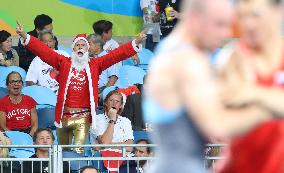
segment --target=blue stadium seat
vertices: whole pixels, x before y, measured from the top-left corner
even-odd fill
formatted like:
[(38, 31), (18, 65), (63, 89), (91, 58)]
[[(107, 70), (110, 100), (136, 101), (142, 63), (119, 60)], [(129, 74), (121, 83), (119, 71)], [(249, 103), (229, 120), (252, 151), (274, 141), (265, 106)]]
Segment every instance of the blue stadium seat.
[(55, 118), (55, 108), (53, 107), (44, 107), (46, 108), (41, 108), (37, 109), (38, 119), (38, 128), (49, 128), (53, 130), (57, 129), (56, 128), (54, 124)]
[(119, 87), (113, 86), (109, 86), (111, 87), (106, 87), (103, 91), (103, 95), (102, 93), (103, 97), (103, 99), (104, 101), (108, 93), (117, 89)]
[(52, 130), (52, 132), (55, 138), (54, 141), (54, 145), (58, 145), (58, 140), (57, 133), (56, 129), (54, 130)]
[(0, 98), (2, 98), (7, 95), (8, 95), (8, 91), (7, 88), (0, 87)]
[(32, 97), (37, 103), (38, 104), (37, 108), (51, 107), (55, 107), (56, 103), (56, 98), (57, 100), (56, 94), (50, 89), (46, 87), (40, 86), (33, 85), (35, 86), (31, 86), (25, 87), (23, 88), (22, 93)]
[(120, 88), (125, 88), (132, 85), (137, 84), (143, 84), (143, 80), (144, 76), (146, 73), (144, 70), (138, 67), (126, 65), (121, 67), (118, 73), (118, 79), (115, 85), (119, 87)]
[(137, 143), (138, 140), (143, 139), (149, 139), (149, 135), (147, 131), (133, 131), (134, 139), (134, 143)]
[[(74, 172), (78, 172), (81, 168), (88, 165), (88, 161), (84, 161), (86, 160), (82, 161), (70, 161), (70, 165), (72, 173)], [(83, 156), (73, 151), (63, 151), (63, 158), (82, 158)]]
[(127, 59), (122, 61), (122, 65), (125, 66), (125, 65), (134, 66), (136, 65), (134, 61), (133, 62), (132, 58), (127, 58)]
[(72, 55), (72, 49), (70, 48), (65, 47), (61, 45), (58, 45), (58, 50), (62, 50), (66, 52), (70, 55)]
[(25, 86), (26, 71), (23, 69), (17, 66), (13, 66), (5, 67), (1, 66), (0, 71), (0, 87), (6, 87), (6, 78), (10, 72), (15, 71), (19, 73), (20, 73), (20, 74), (22, 77), (24, 83), (23, 85)]
[[(33, 140), (31, 136), (30, 135), (23, 132), (15, 131), (5, 131), (5, 133), (10, 139), (13, 145), (33, 145)], [(9, 155), (14, 157), (21, 158), (27, 158), (35, 154), (34, 148), (11, 148)]]
[[(90, 147), (85, 147), (84, 150), (84, 156), (87, 157), (92, 157), (93, 153), (92, 152), (92, 148)], [(87, 145), (91, 144), (90, 137), (90, 132), (87, 137), (86, 142)]]
[(154, 56), (154, 54), (151, 50), (144, 48), (138, 53), (138, 56), (140, 60), (140, 64), (136, 65), (139, 67), (145, 70), (148, 70), (148, 66), (151, 60)]

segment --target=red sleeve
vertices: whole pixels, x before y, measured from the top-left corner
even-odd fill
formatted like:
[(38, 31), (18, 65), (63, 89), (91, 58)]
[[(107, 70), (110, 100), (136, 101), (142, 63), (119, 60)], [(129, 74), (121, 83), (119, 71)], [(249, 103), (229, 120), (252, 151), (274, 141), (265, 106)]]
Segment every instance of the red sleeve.
[(28, 108), (31, 109), (36, 107), (37, 103), (32, 97), (25, 95), (23, 96), (26, 97), (27, 105), (28, 103)]
[(90, 60), (97, 61), (100, 68), (100, 73), (106, 69), (114, 64), (115, 64), (136, 54), (138, 53), (133, 49), (132, 42), (127, 42), (129, 43), (124, 44), (113, 50), (108, 52), (109, 53), (99, 58), (93, 58)]
[(66, 58), (65, 56), (59, 54), (53, 50), (48, 47), (47, 45), (40, 41), (36, 38), (32, 36), (30, 36), (30, 39), (28, 43), (25, 47), (26, 48), (30, 51), (37, 56), (38, 56), (45, 62), (56, 69), (59, 69), (60, 65), (62, 61), (62, 60)]
[(0, 99), (0, 111), (7, 112), (6, 110), (5, 101), (6, 96)]

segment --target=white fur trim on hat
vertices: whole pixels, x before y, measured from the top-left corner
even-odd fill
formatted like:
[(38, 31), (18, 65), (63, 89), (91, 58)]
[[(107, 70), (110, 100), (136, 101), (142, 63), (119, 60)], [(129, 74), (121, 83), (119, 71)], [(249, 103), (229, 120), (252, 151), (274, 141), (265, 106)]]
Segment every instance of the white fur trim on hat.
[(80, 40), (84, 40), (86, 43), (89, 50), (90, 46), (86, 38), (84, 37), (76, 37), (73, 41), (72, 45), (71, 46), (72, 50), (73, 50), (76, 43)]

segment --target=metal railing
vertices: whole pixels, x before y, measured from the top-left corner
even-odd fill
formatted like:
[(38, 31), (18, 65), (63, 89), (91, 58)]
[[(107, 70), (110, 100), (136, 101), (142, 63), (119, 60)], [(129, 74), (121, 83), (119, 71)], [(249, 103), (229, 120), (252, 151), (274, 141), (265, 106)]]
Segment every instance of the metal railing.
[[(10, 162), (11, 168), (10, 166), (11, 173), (15, 173), (12, 170), (12, 165), (16, 162), (20, 162), (21, 167), (19, 173), (23, 173), (23, 162), (28, 161), (32, 162), (32, 169), (34, 162), (40, 162), (41, 165), (44, 162), (48, 162), (48, 167), (49, 173), (59, 173), (63, 172), (64, 168), (63, 162), (68, 163), (69, 168), (68, 172), (71, 173), (76, 172), (80, 173), (80, 168), (87, 165), (93, 165), (94, 161), (95, 161), (99, 164), (95, 165), (99, 168), (103, 168), (102, 161), (107, 161), (109, 166), (111, 161), (118, 161), (116, 162), (122, 161), (126, 162), (127, 168), (128, 173), (129, 173), (129, 165), (131, 161), (136, 161), (138, 168), (142, 167), (141, 166), (139, 161), (145, 161), (145, 167), (149, 167), (150, 163), (157, 159), (153, 156), (147, 157), (137, 157), (129, 156), (129, 152), (125, 149), (128, 147), (150, 147), (154, 148), (158, 146), (154, 144), (110, 144), (104, 145), (98, 144), (96, 145), (8, 145), (10, 146), (4, 145), (0, 145), (0, 148), (20, 149), (29, 148), (49, 148), (49, 154), (48, 158), (0, 158), (0, 169), (1, 173), (3, 172), (3, 168), (2, 161)], [(92, 156), (76, 155), (76, 157), (67, 158), (63, 156), (64, 151), (72, 151), (72, 148), (79, 148), (77, 147), (88, 148), (119, 148), (121, 152), (121, 157), (107, 157), (95, 156), (93, 151)], [(216, 156), (206, 156), (204, 159), (204, 164), (207, 168), (210, 167), (214, 167), (216, 161), (225, 159), (224, 157)], [(206, 147), (217, 148), (222, 148), (228, 146), (225, 144), (207, 144)], [(71, 167), (75, 164), (78, 169), (72, 170)], [(106, 172), (109, 172), (109, 169), (105, 169)], [(30, 169), (30, 173), (33, 173), (33, 170)], [(117, 172), (119, 173), (119, 168)], [(139, 170), (137, 169), (137, 173)], [(207, 163), (210, 162), (210, 164)]]

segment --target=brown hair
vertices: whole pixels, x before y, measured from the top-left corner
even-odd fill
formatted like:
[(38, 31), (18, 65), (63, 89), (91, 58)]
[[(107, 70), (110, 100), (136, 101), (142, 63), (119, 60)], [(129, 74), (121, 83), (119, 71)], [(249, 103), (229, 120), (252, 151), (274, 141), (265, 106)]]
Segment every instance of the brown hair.
[[(123, 105), (123, 98), (122, 94), (118, 91), (116, 90), (112, 90), (114, 91), (109, 92), (106, 97), (104, 101), (103, 109), (105, 113), (107, 110), (107, 103), (109, 99), (111, 96), (116, 94), (117, 95), (121, 96), (121, 100), (119, 101), (121, 101), (121, 105)], [(118, 112), (119, 115), (122, 113), (123, 109), (124, 108), (120, 108), (120, 110)]]

